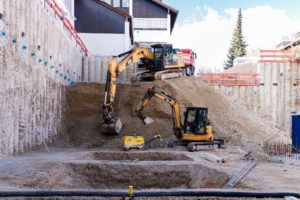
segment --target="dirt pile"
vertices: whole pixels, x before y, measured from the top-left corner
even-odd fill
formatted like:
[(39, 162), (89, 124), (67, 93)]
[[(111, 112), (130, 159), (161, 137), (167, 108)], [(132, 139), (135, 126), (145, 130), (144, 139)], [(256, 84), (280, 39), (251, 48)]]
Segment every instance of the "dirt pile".
[(274, 135), (278, 134), (279, 130), (272, 126), (270, 122), (264, 119), (259, 115), (254, 112), (250, 111), (244, 106), (217, 92), (212, 88), (194, 78), (189, 79), (185, 78), (183, 79), (176, 79), (166, 82), (170, 85), (177, 91), (176, 96), (184, 97), (193, 104), (191, 105), (208, 107), (209, 113), (209, 118), (211, 119), (215, 131), (219, 137), (223, 137), (230, 141), (245, 144), (260, 144), (264, 141), (271, 139), (281, 140), (285, 140), (288, 135), (287, 133), (283, 132), (275, 138)]
[[(169, 105), (154, 98), (145, 110), (146, 114), (154, 119), (156, 122), (146, 127), (136, 116), (135, 109), (149, 87), (155, 86), (176, 98), (180, 103), (183, 113), (185, 106), (191, 106), (208, 107), (209, 111), (209, 117), (213, 124), (213, 127), (216, 137), (223, 138), (233, 144), (241, 145), (250, 149), (273, 137), (279, 131), (270, 125), (270, 123), (255, 113), (248, 110), (243, 106), (218, 93), (212, 88), (195, 78), (181, 78), (171, 80), (152, 83), (142, 83), (137, 87), (126, 85), (118, 85), (115, 106), (115, 112), (121, 119), (124, 126), (123, 135), (144, 135), (146, 139), (151, 137), (156, 134), (161, 134), (166, 144), (169, 139), (174, 138), (172, 130), (171, 110)], [(118, 137), (109, 137), (100, 133), (101, 112), (101, 108), (104, 96), (104, 86), (97, 84), (85, 84), (83, 83), (69, 88), (67, 92), (68, 106), (65, 123), (67, 131), (63, 140), (63, 146), (67, 144), (78, 147), (121, 148), (121, 139)], [(274, 139), (285, 139), (283, 136)]]

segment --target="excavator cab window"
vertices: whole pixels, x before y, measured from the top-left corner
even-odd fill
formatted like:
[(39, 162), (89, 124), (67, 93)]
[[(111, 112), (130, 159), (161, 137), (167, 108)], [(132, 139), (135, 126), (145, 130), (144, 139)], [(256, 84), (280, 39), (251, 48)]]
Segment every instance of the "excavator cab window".
[(173, 65), (175, 64), (173, 58), (174, 55), (173, 50), (172, 48), (168, 48), (164, 50), (164, 61), (166, 66)]
[(199, 135), (205, 135), (206, 133), (207, 119), (207, 115), (208, 111), (207, 108), (194, 108), (190, 107), (189, 109), (188, 107), (185, 113), (184, 128), (185, 133), (193, 133)]
[(157, 69), (163, 68), (166, 66), (175, 64), (173, 62), (173, 55), (174, 57), (173, 49), (172, 45), (168, 44), (157, 44), (151, 46), (153, 54), (154, 54), (154, 67)]
[(154, 64), (156, 68), (164, 68), (164, 55), (163, 48), (161, 47), (156, 47), (156, 49), (155, 47), (153, 51), (154, 57)]

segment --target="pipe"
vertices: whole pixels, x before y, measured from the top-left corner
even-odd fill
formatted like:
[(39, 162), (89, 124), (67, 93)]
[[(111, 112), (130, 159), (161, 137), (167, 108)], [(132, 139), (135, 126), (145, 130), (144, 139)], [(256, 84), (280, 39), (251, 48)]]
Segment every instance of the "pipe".
[(282, 192), (250, 192), (244, 191), (246, 192), (238, 191), (201, 191), (195, 190), (197, 191), (177, 191), (149, 192), (140, 192), (134, 193), (135, 198), (136, 197), (164, 197), (168, 196), (181, 197), (230, 197), (232, 198), (237, 197), (258, 198), (283, 198), (287, 196), (290, 196), (298, 198), (300, 197), (300, 193)]
[[(300, 193), (284, 192), (258, 192), (236, 191), (228, 191), (214, 190), (210, 191), (200, 190), (180, 190), (178, 191), (138, 191), (133, 193), (133, 197), (232, 197), (230, 198), (236, 197), (259, 198), (283, 198), (287, 196), (291, 196), (293, 197), (300, 198)], [(106, 191), (95, 191), (91, 190), (81, 191), (75, 190), (67, 191), (61, 190), (63, 191), (41, 190), (35, 191), (0, 191), (0, 197), (129, 197), (128, 192), (122, 192), (118, 191), (114, 192)]]
[(128, 192), (117, 192), (97, 191), (71, 191), (67, 191), (61, 190), (63, 191), (45, 190), (39, 190), (35, 191), (1, 191), (0, 194), (0, 198), (7, 197), (56, 197), (119, 197), (128, 196)]

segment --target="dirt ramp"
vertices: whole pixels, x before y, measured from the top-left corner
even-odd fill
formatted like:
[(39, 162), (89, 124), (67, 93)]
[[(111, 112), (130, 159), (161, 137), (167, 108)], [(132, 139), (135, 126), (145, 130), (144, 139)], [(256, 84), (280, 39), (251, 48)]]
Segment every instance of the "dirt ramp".
[[(271, 138), (279, 140), (286, 140), (286, 133), (282, 133), (259, 115), (253, 112), (248, 110), (243, 106), (221, 94), (194, 77), (186, 77), (175, 79), (150, 83), (141, 83), (137, 88), (130, 85), (118, 85), (115, 103), (114, 102), (115, 114), (122, 120), (123, 126), (123, 135), (143, 135), (148, 139), (157, 134), (161, 134), (164, 140), (163, 146), (165, 147), (168, 141), (174, 138), (172, 127), (171, 107), (168, 104), (155, 98), (151, 101), (145, 111), (146, 114), (154, 119), (154, 123), (146, 127), (142, 121), (137, 118), (135, 110), (147, 90), (154, 86), (176, 98), (180, 104), (182, 111), (188, 106), (208, 107), (209, 111), (209, 117), (212, 122), (214, 132), (217, 137), (225, 139), (231, 144), (242, 145), (248, 149), (255, 149), (265, 141)], [(64, 146), (68, 145), (78, 147), (98, 147), (108, 149), (118, 149), (122, 148), (121, 137), (109, 137), (101, 134), (100, 129), (102, 105), (104, 97), (104, 85), (96, 84), (87, 84), (83, 83), (69, 88), (67, 92), (68, 105), (65, 120), (66, 131), (61, 143)]]
[[(99, 147), (107, 149), (118, 148), (122, 148), (121, 137), (112, 136), (108, 136), (101, 134), (100, 125), (102, 117), (102, 106), (104, 99), (104, 85), (81, 83), (67, 89), (67, 106), (65, 118), (65, 131), (64, 133), (56, 144), (56, 146), (89, 147)], [(144, 135), (147, 140), (157, 134), (162, 135), (164, 139), (163, 144), (165, 147), (169, 139), (174, 138), (172, 130), (172, 125), (171, 110), (168, 104), (164, 104), (160, 101), (153, 99), (150, 106), (144, 111), (155, 118), (155, 123), (149, 126), (145, 126), (142, 121), (138, 119), (135, 110), (147, 89), (153, 87), (153, 83), (143, 83), (139, 86), (135, 87), (128, 85), (118, 85), (114, 107), (116, 116), (121, 118), (123, 125), (122, 135)], [(154, 85), (168, 92), (173, 88), (163, 82), (158, 82)]]
[[(248, 110), (245, 106), (241, 105), (227, 97), (217, 92), (211, 87), (210, 87), (193, 77), (194, 78), (188, 78), (176, 79), (165, 82), (172, 87), (176, 92), (175, 97), (184, 98), (187, 100), (182, 102), (189, 102), (196, 106), (201, 106), (208, 107), (209, 111), (209, 117), (213, 124), (213, 127), (217, 136), (225, 138), (228, 141), (239, 144), (241, 142), (245, 145), (251, 146), (251, 144), (261, 144), (265, 141), (270, 139), (281, 140), (286, 140), (288, 134), (284, 132), (280, 132), (277, 128), (273, 127), (270, 122), (266, 120), (261, 116), (252, 111)], [(276, 133), (281, 133), (275, 137), (274, 137)]]

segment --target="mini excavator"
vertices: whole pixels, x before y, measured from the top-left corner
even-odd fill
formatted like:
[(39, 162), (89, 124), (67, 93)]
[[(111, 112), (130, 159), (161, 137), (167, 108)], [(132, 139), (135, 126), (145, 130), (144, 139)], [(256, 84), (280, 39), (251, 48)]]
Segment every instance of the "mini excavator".
[(214, 138), (212, 131), (212, 127), (208, 120), (208, 109), (200, 107), (188, 107), (184, 113), (184, 123), (181, 122), (181, 115), (179, 103), (172, 97), (164, 92), (152, 87), (147, 91), (137, 109), (138, 115), (139, 118), (144, 121), (145, 124), (148, 125), (154, 121), (151, 118), (144, 115), (142, 111), (143, 111), (153, 97), (156, 97), (161, 100), (167, 103), (171, 106), (173, 118), (173, 128), (174, 134), (177, 139), (169, 142), (168, 147), (182, 146), (186, 146), (188, 150), (194, 152), (203, 149), (203, 146), (210, 148), (217, 146), (220, 148), (224, 147), (224, 140), (219, 140)]
[(194, 74), (194, 61), (196, 58), (196, 54), (187, 48), (187, 50), (173, 49), (172, 45), (164, 44), (151, 45), (151, 49), (136, 47), (129, 51), (113, 57), (110, 61), (108, 68), (105, 90), (105, 95), (103, 107), (103, 120), (101, 124), (101, 133), (109, 135), (120, 135), (122, 128), (121, 120), (114, 116), (113, 108), (113, 104), (116, 92), (117, 82), (117, 77), (119, 73), (125, 70), (133, 64), (137, 63), (144, 68), (143, 72), (138, 73), (134, 79), (140, 81), (146, 81), (159, 80), (179, 77), (184, 75), (189, 76)]

